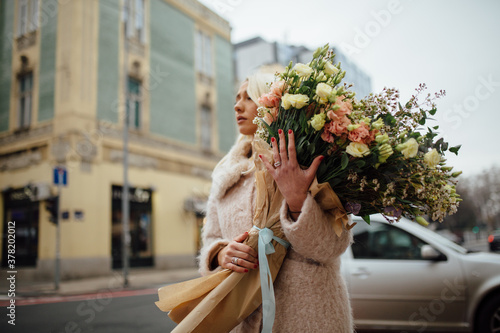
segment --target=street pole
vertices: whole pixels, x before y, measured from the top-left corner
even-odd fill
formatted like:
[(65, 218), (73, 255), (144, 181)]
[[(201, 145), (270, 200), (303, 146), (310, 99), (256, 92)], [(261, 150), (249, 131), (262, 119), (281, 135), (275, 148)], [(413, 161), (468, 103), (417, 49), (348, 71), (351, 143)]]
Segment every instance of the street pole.
[(60, 286), (60, 247), (61, 239), (60, 241), (61, 231), (60, 207), (61, 197), (61, 190), (63, 175), (62, 169), (58, 170), (59, 177), (59, 181), (57, 187), (58, 191), (57, 192), (57, 203), (56, 208), (57, 206), (56, 219), (56, 239), (55, 268), (55, 290), (58, 291)]
[(127, 287), (129, 284), (128, 278), (129, 272), (129, 246), (130, 242), (129, 225), (129, 195), (128, 172), (128, 126), (129, 118), (128, 97), (127, 99), (128, 91), (128, 56), (127, 33), (126, 25), (131, 23), (129, 17), (130, 11), (127, 14), (127, 20), (123, 26), (124, 59), (123, 72), (123, 95), (124, 101), (123, 105), (124, 109), (123, 144), (123, 181), (122, 204), (122, 252), (123, 274), (124, 281), (122, 286)]

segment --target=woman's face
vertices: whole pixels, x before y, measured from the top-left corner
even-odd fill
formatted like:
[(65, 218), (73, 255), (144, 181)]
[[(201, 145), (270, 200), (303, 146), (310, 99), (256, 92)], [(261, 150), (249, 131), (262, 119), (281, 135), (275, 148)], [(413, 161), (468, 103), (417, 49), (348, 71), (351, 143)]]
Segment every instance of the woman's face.
[(234, 107), (237, 125), (240, 133), (244, 135), (254, 135), (257, 129), (257, 125), (253, 123), (253, 120), (257, 114), (257, 106), (249, 96), (248, 97), (247, 91), (248, 81), (245, 81), (240, 87), (238, 92), (236, 96), (236, 103)]

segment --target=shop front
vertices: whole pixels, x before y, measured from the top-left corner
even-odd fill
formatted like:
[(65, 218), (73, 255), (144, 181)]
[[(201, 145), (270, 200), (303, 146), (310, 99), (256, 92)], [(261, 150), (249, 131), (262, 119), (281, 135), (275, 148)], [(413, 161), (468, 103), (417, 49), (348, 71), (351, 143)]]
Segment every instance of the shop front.
[(2, 247), (2, 268), (7, 267), (8, 257), (8, 245), (7, 238), (9, 234), (8, 230), (8, 226), (14, 226), (15, 232), (15, 258), (16, 268), (21, 268), (36, 267), (38, 256), (39, 232), (39, 212), (40, 202), (36, 200), (32, 187), (26, 185), (26, 187), (14, 189), (9, 189), (3, 192), (3, 200), (4, 214), (3, 218)]
[[(140, 188), (129, 188), (129, 205), (130, 209), (129, 222), (129, 227), (130, 247), (129, 251), (130, 257), (130, 267), (149, 267), (154, 266), (153, 258), (152, 233), (152, 223), (151, 219), (152, 213), (152, 190)], [(123, 231), (122, 218), (122, 200), (123, 186), (112, 185), (112, 236), (112, 269), (118, 269), (123, 267), (122, 250)]]

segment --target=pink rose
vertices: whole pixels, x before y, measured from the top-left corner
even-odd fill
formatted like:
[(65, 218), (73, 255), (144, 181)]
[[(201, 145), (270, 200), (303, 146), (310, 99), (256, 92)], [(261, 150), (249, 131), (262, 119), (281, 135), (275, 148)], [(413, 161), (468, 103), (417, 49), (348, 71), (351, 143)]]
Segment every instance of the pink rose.
[(322, 134), (321, 133), (321, 138), (326, 142), (333, 143), (334, 141), (334, 137), (331, 132), (327, 130), (326, 125), (325, 126), (325, 127)]
[(281, 97), (282, 96), (285, 85), (285, 82), (283, 81), (277, 81), (272, 84), (270, 89), (270, 93), (279, 97)]
[(329, 131), (337, 136), (340, 136), (347, 133), (348, 132), (347, 128), (351, 123), (350, 119), (348, 118), (345, 115), (341, 117), (338, 117), (334, 120), (327, 124), (328, 127), (327, 127)]
[(379, 132), (380, 131), (376, 129), (369, 131), (369, 137), (365, 141), (364, 143), (368, 144), (374, 141), (376, 136)]
[(276, 119), (278, 112), (278, 107), (275, 107), (271, 109), (267, 112), (265, 113), (263, 118), (265, 122), (269, 125), (271, 125)]
[(270, 113), (265, 113), (264, 117), (263, 118), (264, 121), (269, 125), (273, 124), (274, 118)]
[(330, 109), (327, 113), (327, 117), (331, 120), (333, 121), (336, 120), (340, 119), (340, 116), (335, 111), (331, 110)]
[(271, 108), (278, 107), (280, 103), (281, 97), (273, 94), (271, 93), (270, 93), (262, 95), (258, 100), (258, 103), (267, 108)]
[(274, 118), (276, 118), (278, 114), (279, 108), (279, 106), (277, 106), (271, 109), (270, 110), (271, 113)]
[(351, 100), (347, 99), (345, 99), (345, 96), (338, 96), (336, 100), (336, 105), (340, 106), (338, 107), (340, 108), (336, 110), (335, 113), (340, 116), (348, 114), (350, 114), (353, 108), (352, 109), (352, 104)]
[(370, 137), (369, 126), (362, 122), (361, 122), (357, 128), (350, 131), (348, 137), (350, 141), (361, 143), (365, 143), (366, 141), (370, 139)]

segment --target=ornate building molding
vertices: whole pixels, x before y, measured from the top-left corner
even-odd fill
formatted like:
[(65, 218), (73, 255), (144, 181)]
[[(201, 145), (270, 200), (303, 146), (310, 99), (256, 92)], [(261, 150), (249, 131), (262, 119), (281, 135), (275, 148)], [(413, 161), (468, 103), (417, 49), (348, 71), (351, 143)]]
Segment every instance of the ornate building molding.
[(2, 158), (0, 158), (0, 171), (10, 171), (25, 168), (41, 162), (42, 160), (42, 155), (41, 151), (38, 150), (34, 151), (25, 151), (21, 153), (17, 154), (10, 155)]
[[(168, 150), (174, 152), (183, 154), (187, 156), (202, 158), (216, 163), (223, 157), (210, 152), (203, 152), (199, 147), (191, 147), (170, 142), (167, 142), (168, 139), (163, 140), (159, 138), (153, 137), (150, 135), (143, 135), (136, 132), (130, 131), (129, 136), (129, 142), (135, 144), (141, 145), (162, 150)], [(98, 133), (104, 137), (120, 140), (121, 141), (123, 137), (123, 131), (117, 128), (103, 125), (104, 124), (98, 124)]]
[(23, 141), (25, 142), (34, 139), (38, 139), (44, 136), (47, 136), (51, 134), (53, 130), (53, 126), (51, 122), (42, 126), (33, 127), (27, 130), (18, 131), (12, 132), (6, 135), (0, 137), (0, 147), (5, 147), (10, 145), (11, 146), (19, 143)]

